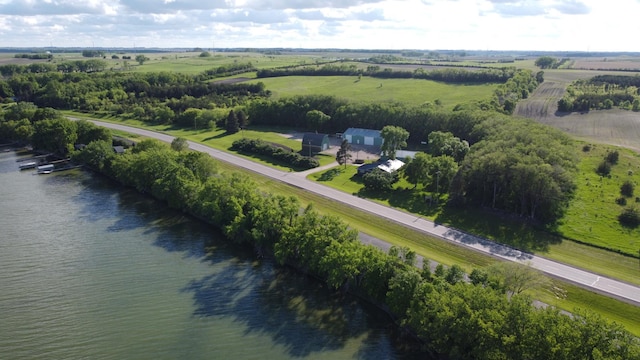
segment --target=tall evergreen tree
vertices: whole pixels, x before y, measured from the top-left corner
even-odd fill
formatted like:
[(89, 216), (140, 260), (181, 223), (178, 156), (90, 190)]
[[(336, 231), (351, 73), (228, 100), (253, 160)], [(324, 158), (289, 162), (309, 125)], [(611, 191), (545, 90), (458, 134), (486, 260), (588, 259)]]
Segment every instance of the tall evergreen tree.
[(226, 129), (229, 134), (232, 134), (237, 133), (240, 129), (238, 118), (233, 110), (231, 110), (227, 118), (226, 125)]
[(346, 166), (347, 162), (352, 156), (349, 151), (350, 151), (350, 145), (348, 141), (349, 140), (344, 139), (341, 144), (340, 148), (336, 154), (336, 159), (340, 165), (344, 165), (346, 169)]

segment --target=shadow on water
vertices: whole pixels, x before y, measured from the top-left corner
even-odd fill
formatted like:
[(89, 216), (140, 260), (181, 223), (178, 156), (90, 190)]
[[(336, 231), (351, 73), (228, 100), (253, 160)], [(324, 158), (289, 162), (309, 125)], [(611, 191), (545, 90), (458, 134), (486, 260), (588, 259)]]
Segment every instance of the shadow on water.
[[(274, 343), (283, 346), (291, 357), (304, 357), (317, 353), (341, 349), (345, 347), (350, 340), (359, 339), (363, 342), (355, 355), (360, 359), (409, 358), (408, 355), (399, 355), (386, 335), (372, 329), (383, 330), (388, 334), (388, 329), (380, 329), (388, 320), (373, 317), (365, 308), (361, 302), (350, 296), (344, 296), (330, 291), (315, 281), (288, 269), (276, 268), (267, 261), (256, 263), (235, 259), (221, 271), (193, 281), (181, 291), (193, 294), (195, 309), (193, 315), (197, 317), (233, 317), (235, 321), (246, 327), (246, 334), (255, 334), (268, 335)], [(252, 271), (247, 271), (247, 267), (251, 267)]]
[[(104, 217), (114, 220), (107, 231), (141, 230), (154, 236), (153, 245), (170, 252), (180, 252), (186, 258), (194, 258), (211, 266), (211, 273), (188, 283), (179, 291), (193, 295), (193, 317), (231, 319), (245, 328), (245, 335), (266, 335), (276, 344), (282, 346), (290, 357), (303, 357), (322, 352), (342, 349), (357, 343), (354, 357), (361, 359), (426, 358), (412, 345), (392, 332), (393, 327), (386, 315), (356, 298), (331, 291), (315, 280), (289, 269), (277, 266), (270, 260), (256, 260), (252, 248), (240, 247), (224, 241), (221, 233), (214, 228), (179, 212), (170, 210), (155, 200), (129, 189), (125, 189), (98, 175), (91, 174), (79, 180), (79, 186), (90, 187), (91, 191), (79, 191), (73, 200), (81, 206), (81, 213), (90, 221), (97, 221)], [(413, 350), (401, 349), (405, 345)]]

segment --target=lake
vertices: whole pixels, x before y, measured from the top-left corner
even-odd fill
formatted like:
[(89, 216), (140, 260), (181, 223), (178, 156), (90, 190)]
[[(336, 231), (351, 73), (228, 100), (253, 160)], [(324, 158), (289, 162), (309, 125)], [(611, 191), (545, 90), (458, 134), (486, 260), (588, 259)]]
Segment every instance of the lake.
[(35, 170), (19, 170), (17, 160), (25, 155), (2, 151), (0, 161), (0, 359), (243, 359), (424, 359), (425, 355), (409, 351), (384, 313), (353, 297), (337, 294), (312, 279), (276, 265), (271, 260), (259, 260), (252, 250), (227, 244), (214, 228), (183, 214), (166, 209), (163, 204), (87, 171), (75, 170), (38, 176)]

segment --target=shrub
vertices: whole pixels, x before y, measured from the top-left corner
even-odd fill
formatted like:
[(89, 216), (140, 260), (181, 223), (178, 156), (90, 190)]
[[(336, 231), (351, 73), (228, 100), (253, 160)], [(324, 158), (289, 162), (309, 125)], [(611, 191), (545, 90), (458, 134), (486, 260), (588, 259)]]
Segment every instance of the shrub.
[(623, 196), (628, 197), (633, 197), (634, 193), (634, 187), (635, 187), (634, 183), (628, 180), (621, 185), (620, 192)]
[(618, 205), (623, 206), (627, 205), (627, 201), (626, 198), (622, 197), (620, 197), (615, 200), (615, 201)]
[(244, 138), (233, 142), (232, 147), (233, 150), (249, 153), (257, 154), (270, 157), (288, 164), (297, 168), (308, 169), (317, 167), (320, 165), (318, 160), (312, 157), (307, 157), (293, 151), (292, 149), (282, 145), (267, 142), (257, 139), (250, 139)]
[(640, 226), (640, 211), (635, 207), (628, 207), (623, 210), (623, 212), (617, 217), (621, 225), (634, 228)]
[(602, 161), (598, 166), (596, 170), (597, 173), (602, 176), (606, 176), (610, 174), (611, 170), (611, 164), (608, 162), (606, 161)]
[(369, 190), (378, 191), (391, 190), (393, 184), (398, 181), (398, 173), (389, 173), (377, 168), (363, 175), (362, 179), (366, 189)]
[(617, 150), (610, 152), (607, 153), (606, 158), (606, 162), (607, 162), (613, 165), (617, 164), (619, 158), (619, 154)]
[(585, 144), (582, 149), (583, 152), (589, 152), (591, 149), (591, 145), (589, 144)]

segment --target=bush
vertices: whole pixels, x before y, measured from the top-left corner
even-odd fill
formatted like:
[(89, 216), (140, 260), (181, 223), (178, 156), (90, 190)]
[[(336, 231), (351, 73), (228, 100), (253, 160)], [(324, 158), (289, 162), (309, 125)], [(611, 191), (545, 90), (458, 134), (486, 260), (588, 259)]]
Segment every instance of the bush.
[(611, 170), (611, 164), (608, 162), (606, 161), (602, 161), (598, 166), (596, 170), (597, 173), (602, 176), (606, 176), (610, 174)]
[(591, 145), (589, 144), (585, 144), (582, 149), (583, 152), (589, 152), (591, 149)]
[(628, 180), (621, 185), (620, 192), (623, 196), (628, 197), (633, 197), (634, 193), (634, 187), (635, 187), (634, 183)]
[(606, 162), (610, 163), (610, 164), (614, 165), (618, 163), (619, 155), (618, 151), (616, 150), (612, 152), (608, 152), (606, 156)]
[(398, 181), (398, 175), (396, 172), (392, 173), (388, 173), (380, 169), (377, 168), (363, 175), (362, 179), (366, 189), (368, 190), (379, 191), (391, 190), (394, 183)]
[(621, 205), (619, 206), (623, 206), (627, 205), (627, 201), (626, 198), (622, 197), (620, 197), (615, 200), (616, 204)]
[(634, 228), (640, 226), (640, 212), (637, 208), (633, 207), (626, 207), (623, 211), (618, 217), (620, 224), (624, 226)]
[(307, 157), (295, 152), (291, 149), (282, 145), (270, 143), (257, 139), (250, 139), (244, 138), (233, 142), (232, 147), (233, 150), (249, 153), (257, 154), (270, 157), (288, 164), (296, 168), (309, 169), (317, 167), (320, 165), (318, 160), (312, 157)]

